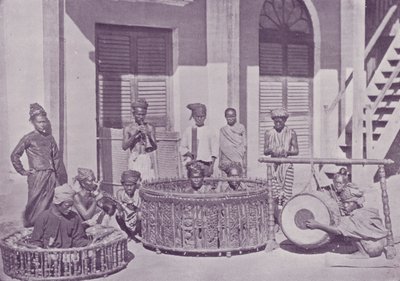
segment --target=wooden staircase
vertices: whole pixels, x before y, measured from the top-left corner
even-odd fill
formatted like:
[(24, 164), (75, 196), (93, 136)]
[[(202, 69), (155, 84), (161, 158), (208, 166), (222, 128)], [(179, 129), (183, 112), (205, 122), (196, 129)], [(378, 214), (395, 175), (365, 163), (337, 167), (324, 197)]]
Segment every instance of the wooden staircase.
[[(394, 37), (386, 53), (371, 79), (366, 90), (367, 99), (364, 111), (364, 132), (363, 136), (364, 158), (382, 159), (387, 157), (390, 158), (387, 154), (393, 143), (400, 129), (400, 31), (398, 31)], [(352, 150), (351, 146), (352, 140), (352, 121), (350, 117), (343, 131), (340, 135), (338, 141), (338, 146), (347, 158), (351, 158)]]

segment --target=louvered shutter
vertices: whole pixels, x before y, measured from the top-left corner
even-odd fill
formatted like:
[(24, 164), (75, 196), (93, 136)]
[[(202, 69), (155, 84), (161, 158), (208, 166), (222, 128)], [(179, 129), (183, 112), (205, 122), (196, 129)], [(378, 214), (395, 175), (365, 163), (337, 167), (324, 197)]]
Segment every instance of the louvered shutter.
[(133, 77), (126, 75), (117, 76), (115, 75), (99, 74), (98, 79), (98, 113), (100, 126), (107, 128), (122, 128), (124, 124), (128, 123), (131, 119), (131, 88)]
[(265, 131), (271, 129), (273, 126), (273, 122), (271, 118), (271, 108), (275, 108), (282, 107), (283, 101), (283, 91), (284, 83), (280, 79), (269, 77), (261, 77), (259, 86), (260, 90), (259, 103), (259, 144), (260, 142), (259, 151), (260, 155), (263, 155), (264, 141), (264, 137)]
[(309, 59), (310, 47), (307, 45), (293, 44), (289, 44), (287, 48), (287, 68), (288, 76), (295, 77), (308, 77), (310, 74), (310, 57)]
[(137, 45), (137, 74), (138, 74), (134, 90), (136, 98), (145, 98), (149, 104), (147, 115), (147, 120), (155, 126), (158, 127), (166, 127), (168, 118), (167, 110), (168, 98), (167, 94), (168, 90), (169, 68), (169, 52), (168, 47), (170, 44), (170, 37), (168, 34), (146, 33), (139, 33), (136, 38)]
[(96, 47), (98, 80), (97, 82), (98, 98), (98, 110), (99, 126), (109, 128), (123, 128), (123, 122), (129, 121), (130, 117), (131, 89), (131, 77), (128, 76), (132, 71), (131, 36), (126, 32), (120, 32), (112, 30), (103, 30), (97, 33), (97, 43)]
[(260, 70), (260, 76), (269, 75), (283, 75), (283, 49), (281, 44), (275, 43), (267, 43), (261, 42), (259, 46), (260, 50), (259, 64)]
[(103, 25), (96, 25), (97, 103), (98, 129), (99, 164), (100, 177), (103, 181), (103, 188), (113, 190), (113, 185), (118, 185), (121, 173), (127, 169), (128, 157), (128, 152), (122, 150), (122, 128), (127, 124), (132, 121), (131, 102), (139, 98), (145, 98), (149, 104), (147, 121), (163, 131), (168, 125), (168, 89), (171, 54), (171, 34), (170, 30)]
[(299, 151), (299, 155), (305, 157), (310, 156), (311, 148), (312, 112), (311, 102), (312, 92), (312, 59), (313, 48), (306, 44), (291, 44), (283, 45), (280, 43), (260, 42), (260, 74), (259, 97), (259, 149), (260, 155), (263, 155), (264, 137), (265, 131), (273, 127), (273, 122), (270, 117), (270, 113), (273, 108), (283, 107), (288, 110), (290, 116), (286, 124), (289, 127), (295, 130), (298, 137)]
[(310, 101), (311, 83), (309, 78), (291, 78), (291, 77), (287, 79), (287, 108), (289, 112), (290, 116), (287, 122), (287, 126), (295, 130), (297, 135), (299, 148), (299, 155), (305, 157), (310, 157), (311, 129), (312, 121)]

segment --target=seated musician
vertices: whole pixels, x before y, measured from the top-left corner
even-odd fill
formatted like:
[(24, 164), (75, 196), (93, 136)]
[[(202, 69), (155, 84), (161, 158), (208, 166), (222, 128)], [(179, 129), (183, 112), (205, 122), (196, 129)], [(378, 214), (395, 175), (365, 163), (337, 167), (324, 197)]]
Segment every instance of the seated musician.
[(94, 224), (90, 221), (96, 214), (100, 213), (96, 203), (103, 196), (98, 190), (98, 186), (95, 181), (96, 179), (94, 173), (91, 169), (82, 168), (78, 168), (78, 175), (74, 179), (74, 188), (76, 192), (73, 197), (74, 201), (74, 207), (76, 211), (84, 221), (88, 221), (87, 224)]
[(121, 184), (123, 185), (123, 189), (118, 190), (116, 196), (118, 203), (116, 216), (116, 220), (118, 224), (123, 231), (127, 233), (128, 237), (137, 242), (140, 242), (135, 236), (141, 233), (140, 220), (140, 214), (139, 210), (140, 204), (140, 199), (138, 189), (140, 183), (141, 177), (140, 172), (133, 170), (127, 170), (122, 173), (121, 178)]
[(204, 180), (206, 171), (209, 168), (200, 161), (198, 161), (194, 160), (196, 161), (191, 161), (186, 164), (188, 179), (189, 177), (190, 184), (195, 194), (196, 193), (200, 193), (215, 192), (215, 188), (213, 186), (207, 185), (204, 184)]
[(342, 235), (351, 239), (357, 248), (358, 250), (358, 254), (364, 257), (376, 257), (381, 255), (386, 245), (386, 239), (388, 232), (384, 226), (380, 217), (377, 209), (371, 208), (367, 208), (363, 206), (364, 198), (363, 193), (357, 189), (349, 182), (346, 174), (342, 173), (336, 173), (334, 179), (334, 189), (336, 193), (339, 205), (343, 215), (340, 219), (339, 225), (335, 226), (325, 225), (313, 220), (309, 220), (306, 225), (311, 229), (319, 229), (335, 235)]
[(78, 214), (72, 211), (71, 208), (73, 204), (73, 196), (75, 192), (66, 184), (55, 188), (53, 203), (50, 208), (41, 213), (35, 222), (33, 231), (31, 236), (30, 243), (36, 246), (46, 248), (60, 248), (83, 247), (89, 244), (91, 240), (86, 235), (81, 223), (82, 221)]

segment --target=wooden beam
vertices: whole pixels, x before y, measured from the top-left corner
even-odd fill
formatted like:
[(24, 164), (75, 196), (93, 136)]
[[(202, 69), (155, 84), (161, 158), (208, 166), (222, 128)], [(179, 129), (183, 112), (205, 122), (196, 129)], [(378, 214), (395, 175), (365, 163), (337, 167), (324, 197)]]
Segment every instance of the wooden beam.
[(257, 160), (261, 163), (273, 163), (280, 164), (284, 163), (301, 164), (324, 164), (347, 165), (385, 165), (392, 164), (395, 162), (390, 159), (352, 159), (330, 158), (308, 158), (298, 157), (280, 158), (262, 157)]
[(364, 56), (366, 59), (367, 57), (375, 45), (382, 34), (383, 31), (385, 30), (386, 26), (392, 17), (395, 13), (397, 8), (397, 5), (393, 5), (387, 12), (385, 16), (380, 23), (378, 27), (369, 41), (365, 49)]

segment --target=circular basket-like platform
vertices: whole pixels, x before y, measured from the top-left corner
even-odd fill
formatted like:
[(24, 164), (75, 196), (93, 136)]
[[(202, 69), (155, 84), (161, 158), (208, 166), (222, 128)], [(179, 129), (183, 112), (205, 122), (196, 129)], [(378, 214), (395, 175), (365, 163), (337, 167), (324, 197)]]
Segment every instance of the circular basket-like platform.
[(259, 180), (239, 179), (242, 184), (241, 190), (231, 190), (225, 179), (207, 178), (199, 192), (194, 192), (190, 185), (188, 179), (179, 179), (159, 180), (144, 184), (140, 190), (142, 219), (142, 242), (145, 247), (154, 249), (168, 253), (193, 254), (205, 254), (247, 252), (256, 251), (266, 245), (268, 234), (268, 190), (264, 181)]
[(24, 280), (84, 280), (92, 278), (106, 276), (125, 268), (128, 262), (127, 239), (125, 234), (118, 230), (116, 230), (105, 237), (101, 240), (89, 246), (85, 247), (62, 249), (46, 249), (38, 248), (32, 249), (26, 242), (29, 238), (33, 229), (24, 229), (8, 236), (1, 240), (0, 245), (2, 254), (4, 273), (13, 278)]

